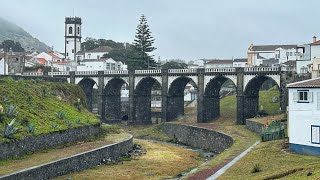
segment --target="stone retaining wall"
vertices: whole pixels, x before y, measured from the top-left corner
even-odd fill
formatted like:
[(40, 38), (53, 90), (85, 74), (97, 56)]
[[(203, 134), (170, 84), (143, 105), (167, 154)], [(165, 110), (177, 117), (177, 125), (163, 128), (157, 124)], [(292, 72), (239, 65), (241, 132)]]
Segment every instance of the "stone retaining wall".
[(208, 129), (199, 127), (179, 124), (169, 123), (165, 123), (161, 125), (161, 130), (166, 134), (171, 137), (178, 142), (194, 147), (211, 151), (218, 153), (219, 153), (230, 147), (233, 143), (233, 139), (229, 136), (225, 134)]
[(64, 130), (54, 132), (37, 136), (30, 136), (20, 140), (11, 142), (6, 142), (0, 143), (0, 160), (6, 159), (12, 157), (18, 157), (25, 154), (39, 150), (50, 148), (57, 145), (67, 143), (71, 143), (76, 141), (85, 139), (89, 137), (95, 136), (100, 134), (101, 132), (100, 124), (96, 124), (98, 125), (93, 125), (85, 126)]
[(21, 179), (28, 180), (35, 180), (40, 179), (38, 180), (48, 179), (67, 174), (80, 171), (92, 167), (96, 166), (101, 163), (103, 159), (107, 159), (110, 158), (115, 159), (126, 153), (130, 150), (132, 150), (133, 145), (132, 136), (129, 137), (129, 138), (119, 143), (108, 145), (92, 150), (68, 157), (42, 165), (33, 167), (26, 169), (4, 176), (0, 177), (0, 179), (11, 180)]
[(260, 135), (261, 135), (262, 131), (262, 129), (264, 125), (265, 124), (254, 121), (251, 119), (246, 119), (246, 127), (247, 129)]

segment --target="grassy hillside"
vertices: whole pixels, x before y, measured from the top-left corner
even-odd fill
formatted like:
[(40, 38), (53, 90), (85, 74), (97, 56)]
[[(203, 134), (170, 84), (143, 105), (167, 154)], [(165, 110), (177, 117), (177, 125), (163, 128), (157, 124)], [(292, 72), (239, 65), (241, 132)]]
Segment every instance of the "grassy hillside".
[[(66, 83), (51, 83), (31, 80), (29, 81), (17, 81), (10, 78), (0, 78), (0, 104), (3, 108), (3, 112), (0, 115), (1, 116), (0, 123), (0, 130), (1, 132), (0, 141), (8, 140), (8, 138), (4, 138), (4, 134), (5, 124), (10, 122), (12, 119), (16, 119), (18, 131), (12, 138), (22, 138), (26, 136), (42, 134), (74, 127), (81, 126), (88, 124), (93, 124), (100, 123), (96, 116), (88, 112), (85, 108), (85, 96), (80, 87)], [(10, 117), (8, 112), (11, 106), (16, 108), (16, 112)], [(29, 125), (34, 125), (34, 132), (27, 132)]]

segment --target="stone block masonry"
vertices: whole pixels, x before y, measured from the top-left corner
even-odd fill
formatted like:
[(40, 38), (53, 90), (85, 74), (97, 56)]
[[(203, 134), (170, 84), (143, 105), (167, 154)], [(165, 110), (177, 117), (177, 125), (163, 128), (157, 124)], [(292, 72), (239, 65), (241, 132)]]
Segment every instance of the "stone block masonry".
[(62, 144), (66, 143), (70, 143), (86, 139), (86, 138), (98, 135), (102, 132), (100, 127), (100, 123), (95, 125), (92, 125), (79, 127), (65, 130), (63, 130), (37, 136), (30, 136), (20, 140), (11, 142), (6, 142), (0, 143), (0, 160), (7, 159), (13, 157), (17, 157), (40, 150), (50, 148)]
[(174, 139), (176, 141), (183, 144), (194, 147), (218, 153), (222, 152), (233, 144), (233, 138), (228, 135), (208, 129), (194, 126), (178, 124), (170, 123), (165, 123), (161, 125), (161, 130), (170, 137)]
[(246, 122), (246, 128), (251, 131), (257, 133), (259, 135), (261, 135), (262, 131), (262, 129), (264, 125), (263, 123), (257, 122), (251, 119), (247, 119)]
[(41, 165), (22, 170), (5, 176), (0, 177), (0, 179), (9, 180), (38, 180), (48, 179), (67, 174), (77, 172), (96, 166), (104, 160), (102, 159), (106, 159), (110, 158), (115, 159), (126, 153), (132, 149), (133, 145), (132, 136), (129, 137), (129, 138), (121, 142), (109, 145), (108, 145), (75, 155)]

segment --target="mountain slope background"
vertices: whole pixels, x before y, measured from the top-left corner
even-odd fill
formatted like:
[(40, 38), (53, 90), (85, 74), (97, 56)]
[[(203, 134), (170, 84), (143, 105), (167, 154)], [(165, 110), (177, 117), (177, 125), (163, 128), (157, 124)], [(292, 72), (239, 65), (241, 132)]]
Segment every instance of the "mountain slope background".
[(0, 17), (0, 43), (5, 40), (12, 40), (16, 42), (19, 42), (25, 50), (35, 49), (37, 51), (47, 51), (51, 48), (44, 43), (33, 37), (27, 32), (22, 28), (13, 23), (10, 22)]

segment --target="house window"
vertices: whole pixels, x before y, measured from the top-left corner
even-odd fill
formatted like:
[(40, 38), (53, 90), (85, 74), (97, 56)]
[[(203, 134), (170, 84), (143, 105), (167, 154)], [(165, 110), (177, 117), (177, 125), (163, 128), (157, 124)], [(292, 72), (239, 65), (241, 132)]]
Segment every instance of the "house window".
[(111, 69), (110, 64), (111, 63), (107, 63), (106, 65), (106, 69), (109, 70)]
[(67, 56), (68, 58), (68, 53), (66, 54)]
[(100, 56), (98, 54), (97, 59), (100, 59)]
[(72, 34), (73, 29), (71, 28), (73, 27), (69, 27), (69, 34)]
[(74, 53), (74, 49), (72, 49), (72, 53)]
[(320, 144), (320, 126), (311, 125), (311, 143), (316, 144)]
[(312, 92), (309, 92), (309, 90), (298, 90), (298, 91), (293, 93), (293, 98), (294, 102), (303, 103), (307, 103), (312, 102), (313, 96), (312, 97)]
[(70, 41), (66, 41), (66, 44), (70, 43), (68, 42)]
[(294, 53), (290, 52), (290, 56), (294, 55), (292, 54)]
[(88, 54), (87, 57), (89, 60), (91, 58), (91, 54)]
[(113, 62), (111, 65), (111, 70), (115, 70), (115, 64)]

